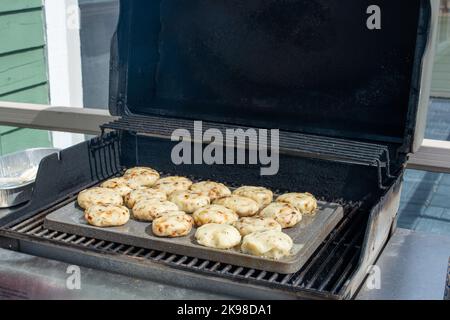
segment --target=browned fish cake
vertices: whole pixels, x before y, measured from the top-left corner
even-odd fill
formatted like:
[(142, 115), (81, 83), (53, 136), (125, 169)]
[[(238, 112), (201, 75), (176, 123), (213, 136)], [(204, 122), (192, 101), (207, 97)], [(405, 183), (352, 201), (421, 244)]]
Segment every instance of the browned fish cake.
[(226, 186), (224, 184), (210, 181), (205, 181), (197, 183), (196, 183), (191, 186), (189, 190), (206, 195), (213, 201), (217, 199), (231, 195), (231, 193), (230, 189)]
[(151, 168), (145, 167), (137, 167), (129, 169), (125, 172), (123, 178), (128, 180), (129, 185), (135, 189), (139, 187), (150, 187), (154, 186), (159, 179), (160, 175), (157, 171)]
[(172, 176), (170, 177), (162, 178), (155, 184), (154, 189), (165, 192), (168, 195), (176, 191), (184, 191), (188, 190), (191, 186), (192, 185), (192, 181), (187, 178), (178, 176)]
[(276, 201), (279, 202), (289, 203), (293, 206), (303, 214), (313, 216), (317, 213), (318, 205), (316, 198), (312, 194), (308, 193), (288, 193), (278, 197)]
[(167, 196), (164, 192), (153, 189), (147, 188), (143, 188), (135, 190), (134, 190), (124, 197), (125, 203), (126, 204), (128, 208), (132, 209), (136, 203), (142, 200), (156, 200), (165, 201), (167, 200)]
[(244, 217), (233, 223), (233, 226), (238, 229), (242, 236), (245, 236), (254, 232), (269, 230), (274, 230), (281, 231), (282, 229), (281, 225), (275, 220), (271, 218), (267, 218), (257, 216), (253, 217)]
[(215, 223), (218, 224), (231, 224), (239, 219), (239, 216), (232, 210), (220, 205), (209, 205), (195, 211), (193, 215), (194, 221), (197, 226), (201, 226), (205, 224)]
[(129, 221), (130, 217), (130, 213), (127, 207), (117, 205), (113, 205), (110, 204), (106, 205), (94, 205), (85, 210), (85, 218), (88, 224), (99, 227), (112, 227), (123, 226)]
[(78, 195), (77, 202), (81, 208), (86, 209), (92, 206), (101, 204), (105, 205), (109, 204), (116, 205), (123, 205), (123, 199), (121, 195), (115, 191), (108, 188), (96, 187), (82, 191)]
[(190, 191), (175, 191), (169, 195), (169, 200), (177, 205), (180, 210), (190, 214), (201, 208), (210, 204), (210, 200), (208, 196), (197, 193)]
[(258, 203), (259, 207), (260, 210), (270, 204), (273, 200), (273, 192), (269, 189), (262, 187), (248, 186), (244, 186), (237, 189), (232, 194), (236, 195), (249, 198), (254, 200)]
[(180, 211), (173, 211), (166, 214), (154, 220), (152, 224), (152, 230), (155, 235), (159, 237), (166, 237), (173, 238), (187, 236), (191, 232), (193, 225), (193, 218), (185, 213)]
[(259, 204), (254, 200), (249, 198), (236, 195), (232, 195), (232, 196), (221, 198), (215, 201), (214, 200), (214, 204), (222, 205), (234, 211), (241, 217), (253, 216), (257, 214), (259, 210)]
[(259, 215), (266, 218), (272, 218), (278, 222), (283, 228), (290, 228), (296, 226), (302, 219), (302, 214), (295, 207), (288, 203), (278, 202), (274, 202), (261, 211)]
[(143, 200), (136, 203), (132, 210), (133, 214), (133, 218), (142, 221), (150, 222), (162, 216), (166, 213), (172, 211), (179, 211), (178, 207), (174, 203), (167, 201), (160, 201), (155, 199), (153, 200)]

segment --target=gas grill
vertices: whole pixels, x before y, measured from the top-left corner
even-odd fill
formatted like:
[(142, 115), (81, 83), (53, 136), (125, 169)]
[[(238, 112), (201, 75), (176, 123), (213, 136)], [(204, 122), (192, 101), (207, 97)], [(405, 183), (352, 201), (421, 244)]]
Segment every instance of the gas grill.
[[(119, 119), (102, 126), (101, 136), (45, 158), (40, 165), (32, 200), (0, 220), (0, 245), (5, 248), (126, 275), (250, 298), (294, 298), (339, 299), (354, 297), (394, 229), (405, 164), (409, 155), (421, 144), (428, 101), (428, 82), (433, 19), (433, 2), (428, 0), (375, 1), (381, 10), (381, 29), (370, 29), (366, 24), (368, 10), (374, 1), (357, 0), (327, 1), (297, 0), (287, 1), (265, 0), (229, 1), (123, 0), (118, 28), (112, 42), (110, 85), (110, 112)], [(122, 173), (126, 168), (149, 165), (166, 175), (184, 175), (195, 181), (208, 179), (223, 182), (232, 187), (247, 185), (265, 186), (277, 193), (292, 191), (309, 191), (322, 200), (341, 204), (345, 212), (344, 217), (299, 272), (292, 274), (280, 274), (212, 261), (49, 230), (43, 226), (47, 215), (75, 200), (78, 192)], [(175, 129), (186, 129), (194, 135), (194, 120), (202, 120), (203, 131), (258, 128), (279, 129), (279, 173), (273, 176), (260, 176), (260, 165), (173, 165), (170, 151), (179, 142), (170, 140)]]

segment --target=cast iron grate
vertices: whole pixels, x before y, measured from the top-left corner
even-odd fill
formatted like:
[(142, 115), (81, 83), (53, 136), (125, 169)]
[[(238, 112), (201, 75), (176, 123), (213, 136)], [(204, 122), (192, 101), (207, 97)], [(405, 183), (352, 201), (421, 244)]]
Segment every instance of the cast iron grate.
[(46, 240), (59, 245), (70, 245), (83, 250), (89, 249), (108, 254), (119, 255), (140, 261), (148, 261), (187, 271), (222, 277), (234, 280), (249, 282), (258, 285), (268, 286), (291, 291), (309, 290), (338, 296), (349, 278), (356, 268), (359, 260), (364, 233), (363, 226), (367, 218), (359, 208), (359, 204), (347, 204), (345, 217), (319, 248), (312, 257), (299, 272), (292, 274), (281, 274), (252, 269), (186, 256), (142, 248), (54, 231), (44, 228), (44, 217), (55, 208), (35, 216), (20, 223), (7, 227), (8, 232), (20, 234), (36, 240)]
[[(378, 171), (378, 175), (379, 185), (381, 189), (385, 189), (385, 182), (390, 179), (394, 178), (391, 171), (390, 155), (388, 147), (384, 145), (327, 137), (280, 131), (280, 152), (306, 157), (376, 167)], [(102, 126), (103, 131), (107, 130), (128, 131), (137, 134), (151, 135), (170, 139), (173, 132), (177, 129), (182, 128), (190, 131), (193, 136), (196, 132), (194, 126), (194, 122), (182, 119), (164, 119), (164, 122), (160, 117), (128, 115)], [(243, 129), (244, 131), (253, 128), (239, 127), (232, 125), (227, 125), (216, 123), (202, 122), (202, 130), (205, 131), (212, 128), (220, 130), (224, 135), (227, 129)]]

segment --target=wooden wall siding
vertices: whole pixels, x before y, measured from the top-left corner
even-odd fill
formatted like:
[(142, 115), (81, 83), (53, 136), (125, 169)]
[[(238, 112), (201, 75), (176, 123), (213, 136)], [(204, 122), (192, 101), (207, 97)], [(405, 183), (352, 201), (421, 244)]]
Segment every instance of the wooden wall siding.
[(0, 142), (0, 155), (3, 154), (3, 155), (10, 154), (15, 152), (33, 148), (43, 148), (52, 146), (51, 134), (47, 131), (28, 129), (19, 129), (13, 130), (13, 129), (6, 134), (2, 135)]
[[(0, 51), (0, 99), (13, 101), (22, 102), (21, 98), (24, 97), (30, 102), (41, 103), (49, 103), (48, 92), (48, 80), (46, 63), (44, 25), (42, 0), (0, 0), (0, 28), (1, 32)], [(36, 94), (36, 100), (33, 99), (33, 94)]]
[(26, 89), (22, 89), (16, 92), (11, 93), (1, 96), (0, 100), (6, 101), (17, 102), (29, 103), (44, 104), (48, 104), (49, 100), (49, 88), (48, 83), (43, 84)]
[[(49, 91), (47, 70), (43, 12), (42, 0), (0, 0), (0, 100), (18, 102), (44, 104), (49, 104)], [(0, 126), (0, 155), (34, 147), (46, 147), (52, 145), (49, 133), (45, 131)]]
[(16, 11), (27, 10), (31, 9), (40, 8), (42, 7), (42, 0), (1, 0), (0, 10), (0, 14), (2, 13)]
[[(31, 48), (42, 47), (45, 45), (44, 38), (43, 17), (42, 8), (38, 8), (27, 11), (15, 11), (11, 13), (0, 14), (0, 28), (1, 32), (0, 51), (0, 55), (2, 55), (16, 51), (25, 50)], [(0, 7), (2, 5), (0, 0)]]
[(47, 76), (45, 60), (45, 55), (43, 47), (38, 49), (30, 50), (18, 52), (14, 54), (11, 54), (0, 57), (0, 96), (10, 93), (18, 91), (25, 88), (29, 88), (38, 85), (47, 83)]
[(1, 34), (0, 49), (0, 100), (20, 102), (49, 103), (49, 94), (45, 42), (43, 10), (42, 0), (0, 0), (0, 30)]

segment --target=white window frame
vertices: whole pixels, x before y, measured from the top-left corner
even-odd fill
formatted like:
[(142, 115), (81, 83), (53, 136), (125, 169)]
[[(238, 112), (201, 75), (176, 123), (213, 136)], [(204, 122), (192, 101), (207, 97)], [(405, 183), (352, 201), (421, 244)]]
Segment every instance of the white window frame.
[[(47, 61), (50, 93), (50, 104), (53, 106), (60, 106), (76, 108), (83, 108), (82, 62), (81, 57), (80, 34), (80, 21), (78, 0), (44, 0), (44, 5), (46, 33)], [(78, 143), (84, 140), (84, 135), (64, 132), (52, 132), (52, 139), (54, 147), (61, 148), (66, 148), (71, 145)]]
[(45, 15), (47, 58), (50, 93), (50, 105), (83, 108), (82, 66), (80, 42), (80, 24), (78, 0), (44, 0), (44, 7)]

